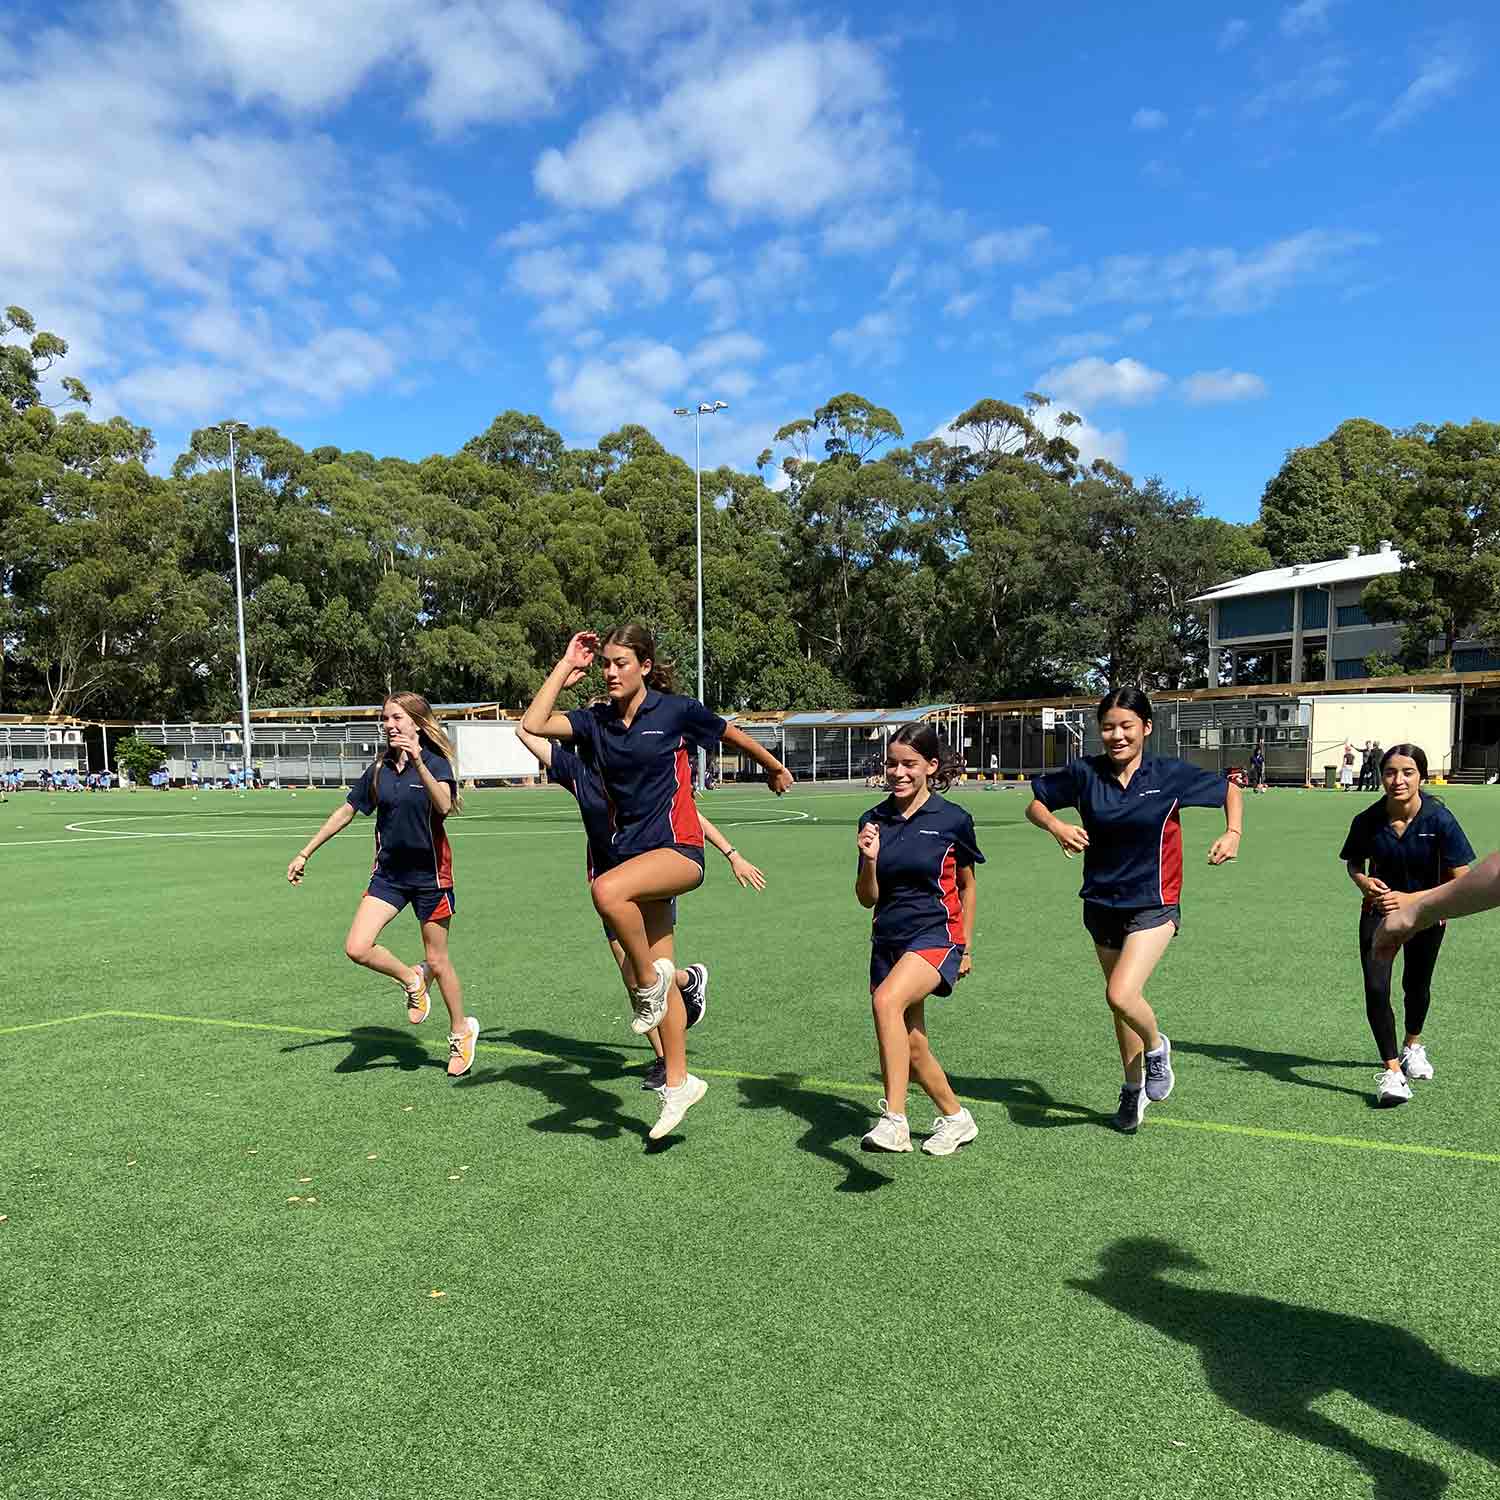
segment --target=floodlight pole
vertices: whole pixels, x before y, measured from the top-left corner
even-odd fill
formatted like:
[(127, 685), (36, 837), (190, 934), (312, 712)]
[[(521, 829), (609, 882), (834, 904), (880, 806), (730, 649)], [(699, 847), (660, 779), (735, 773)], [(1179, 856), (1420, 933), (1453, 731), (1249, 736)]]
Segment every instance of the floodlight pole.
[[(706, 703), (704, 663), (703, 620), (702, 490), (701, 485), (701, 418), (727, 408), (727, 403), (715, 400), (711, 402), (698, 402), (695, 408), (674, 408), (674, 416), (693, 416), (695, 429), (696, 535), (697, 677), (697, 693), (699, 700)], [(706, 781), (706, 750), (700, 745), (698, 749), (698, 785), (703, 788)]]
[(246, 425), (238, 422), (226, 422), (219, 425), (228, 435), (237, 621), (239, 686), (240, 690), (242, 745), (242, 790), (249, 791), (251, 783), (251, 737), (248, 686), (239, 518), (237, 500), (235, 432)]

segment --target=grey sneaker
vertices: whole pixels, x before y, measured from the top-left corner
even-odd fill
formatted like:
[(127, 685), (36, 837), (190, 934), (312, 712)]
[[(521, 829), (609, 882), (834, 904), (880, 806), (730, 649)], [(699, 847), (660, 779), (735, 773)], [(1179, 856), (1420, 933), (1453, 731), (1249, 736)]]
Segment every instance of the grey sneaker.
[(658, 976), (655, 983), (643, 988), (631, 988), (631, 1002), (634, 1014), (631, 1024), (632, 1031), (642, 1035), (659, 1025), (667, 1010), (668, 997), (675, 973), (675, 964), (664, 958), (653, 961)]
[(1112, 1122), (1115, 1128), (1124, 1134), (1135, 1134), (1143, 1119), (1148, 1100), (1144, 1088), (1125, 1084), (1121, 1090), (1118, 1108)]
[(689, 984), (683, 987), (681, 992), (686, 1012), (686, 1025), (690, 1030), (701, 1021), (706, 1010), (709, 976), (707, 965), (693, 964), (686, 967), (685, 972), (689, 978)]
[(939, 1116), (935, 1121), (932, 1131), (921, 1147), (924, 1153), (936, 1156), (944, 1156), (955, 1153), (958, 1148), (974, 1140), (978, 1133), (977, 1125), (966, 1107), (962, 1107), (957, 1114), (950, 1116)]
[(642, 1091), (658, 1091), (665, 1085), (666, 1071), (664, 1059), (658, 1057), (643, 1075), (640, 1087)]
[(889, 1111), (886, 1099), (880, 1100), (881, 1118), (863, 1137), (860, 1144), (864, 1150), (899, 1153), (913, 1151), (907, 1116)]
[(1433, 1078), (1434, 1071), (1423, 1044), (1417, 1043), (1403, 1048), (1400, 1058), (1402, 1069), (1409, 1080), (1429, 1080)]
[(1378, 1084), (1376, 1095), (1376, 1104), (1380, 1107), (1393, 1107), (1409, 1101), (1413, 1097), (1409, 1082), (1403, 1072), (1386, 1068), (1381, 1070), (1377, 1076)]
[(1175, 1077), (1171, 1063), (1171, 1044), (1167, 1035), (1161, 1034), (1159, 1048), (1145, 1054), (1145, 1093), (1148, 1100), (1153, 1103), (1161, 1102), (1169, 1096), (1175, 1084)]
[(657, 1091), (661, 1100), (661, 1111), (657, 1121), (649, 1132), (649, 1139), (657, 1140), (667, 1135), (679, 1125), (688, 1110), (703, 1098), (707, 1090), (707, 1083), (703, 1080), (688, 1073), (683, 1083), (675, 1088), (664, 1086)]

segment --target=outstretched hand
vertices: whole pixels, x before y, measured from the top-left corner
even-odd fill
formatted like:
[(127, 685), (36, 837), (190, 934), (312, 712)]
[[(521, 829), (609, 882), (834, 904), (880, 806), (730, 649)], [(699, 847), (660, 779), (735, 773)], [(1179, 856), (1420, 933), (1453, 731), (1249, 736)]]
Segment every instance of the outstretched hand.
[(762, 871), (736, 852), (729, 860), (731, 871), (742, 888), (753, 888), (758, 891), (763, 891), (767, 885)]
[(1217, 866), (1237, 858), (1240, 836), (1238, 832), (1225, 831), (1211, 846), (1208, 856), (1208, 864)]
[(766, 772), (767, 785), (775, 795), (781, 796), (794, 785), (794, 778), (791, 771), (782, 765), (778, 770)]

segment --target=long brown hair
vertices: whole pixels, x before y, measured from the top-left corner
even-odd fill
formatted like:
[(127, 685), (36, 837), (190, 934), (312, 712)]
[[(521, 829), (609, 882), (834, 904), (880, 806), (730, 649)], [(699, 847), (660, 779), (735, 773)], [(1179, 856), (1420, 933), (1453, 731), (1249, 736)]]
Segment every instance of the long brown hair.
[(602, 645), (622, 645), (631, 650), (640, 663), (650, 659), (654, 665), (646, 680), (647, 687), (666, 693), (676, 693), (675, 668), (674, 664), (659, 657), (654, 637), (646, 625), (636, 620), (616, 625), (603, 640)]
[[(454, 771), (454, 794), (451, 811), (461, 813), (461, 796), (458, 790), (458, 776), (455, 752), (450, 740), (434, 715), (429, 701), (415, 692), (402, 691), (388, 694), (381, 704), (383, 714), (384, 705), (394, 702), (413, 720), (419, 730), (419, 741), (432, 751), (448, 760)], [(372, 780), (372, 795), (378, 796), (378, 785), (380, 773), (390, 754), (390, 747), (387, 741), (381, 745), (375, 758)]]

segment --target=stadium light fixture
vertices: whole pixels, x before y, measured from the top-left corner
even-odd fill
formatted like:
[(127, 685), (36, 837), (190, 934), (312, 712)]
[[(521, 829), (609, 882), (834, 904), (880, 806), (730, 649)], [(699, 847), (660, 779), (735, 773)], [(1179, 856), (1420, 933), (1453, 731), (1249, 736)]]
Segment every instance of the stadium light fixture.
[(240, 533), (237, 499), (237, 469), (235, 433), (248, 425), (237, 421), (224, 421), (217, 426), (228, 434), (233, 546), (235, 569), (239, 681), (241, 710), (242, 788), (248, 790), (252, 782), (252, 751), (249, 706)]
[[(706, 703), (705, 690), (703, 629), (702, 491), (701, 486), (701, 419), (729, 408), (723, 400), (699, 401), (695, 408), (681, 407), (672, 409), (676, 417), (693, 417), (695, 430), (697, 638), (697, 697)], [(706, 751), (700, 746), (698, 752), (698, 780), (700, 788), (704, 785), (706, 773)]]

